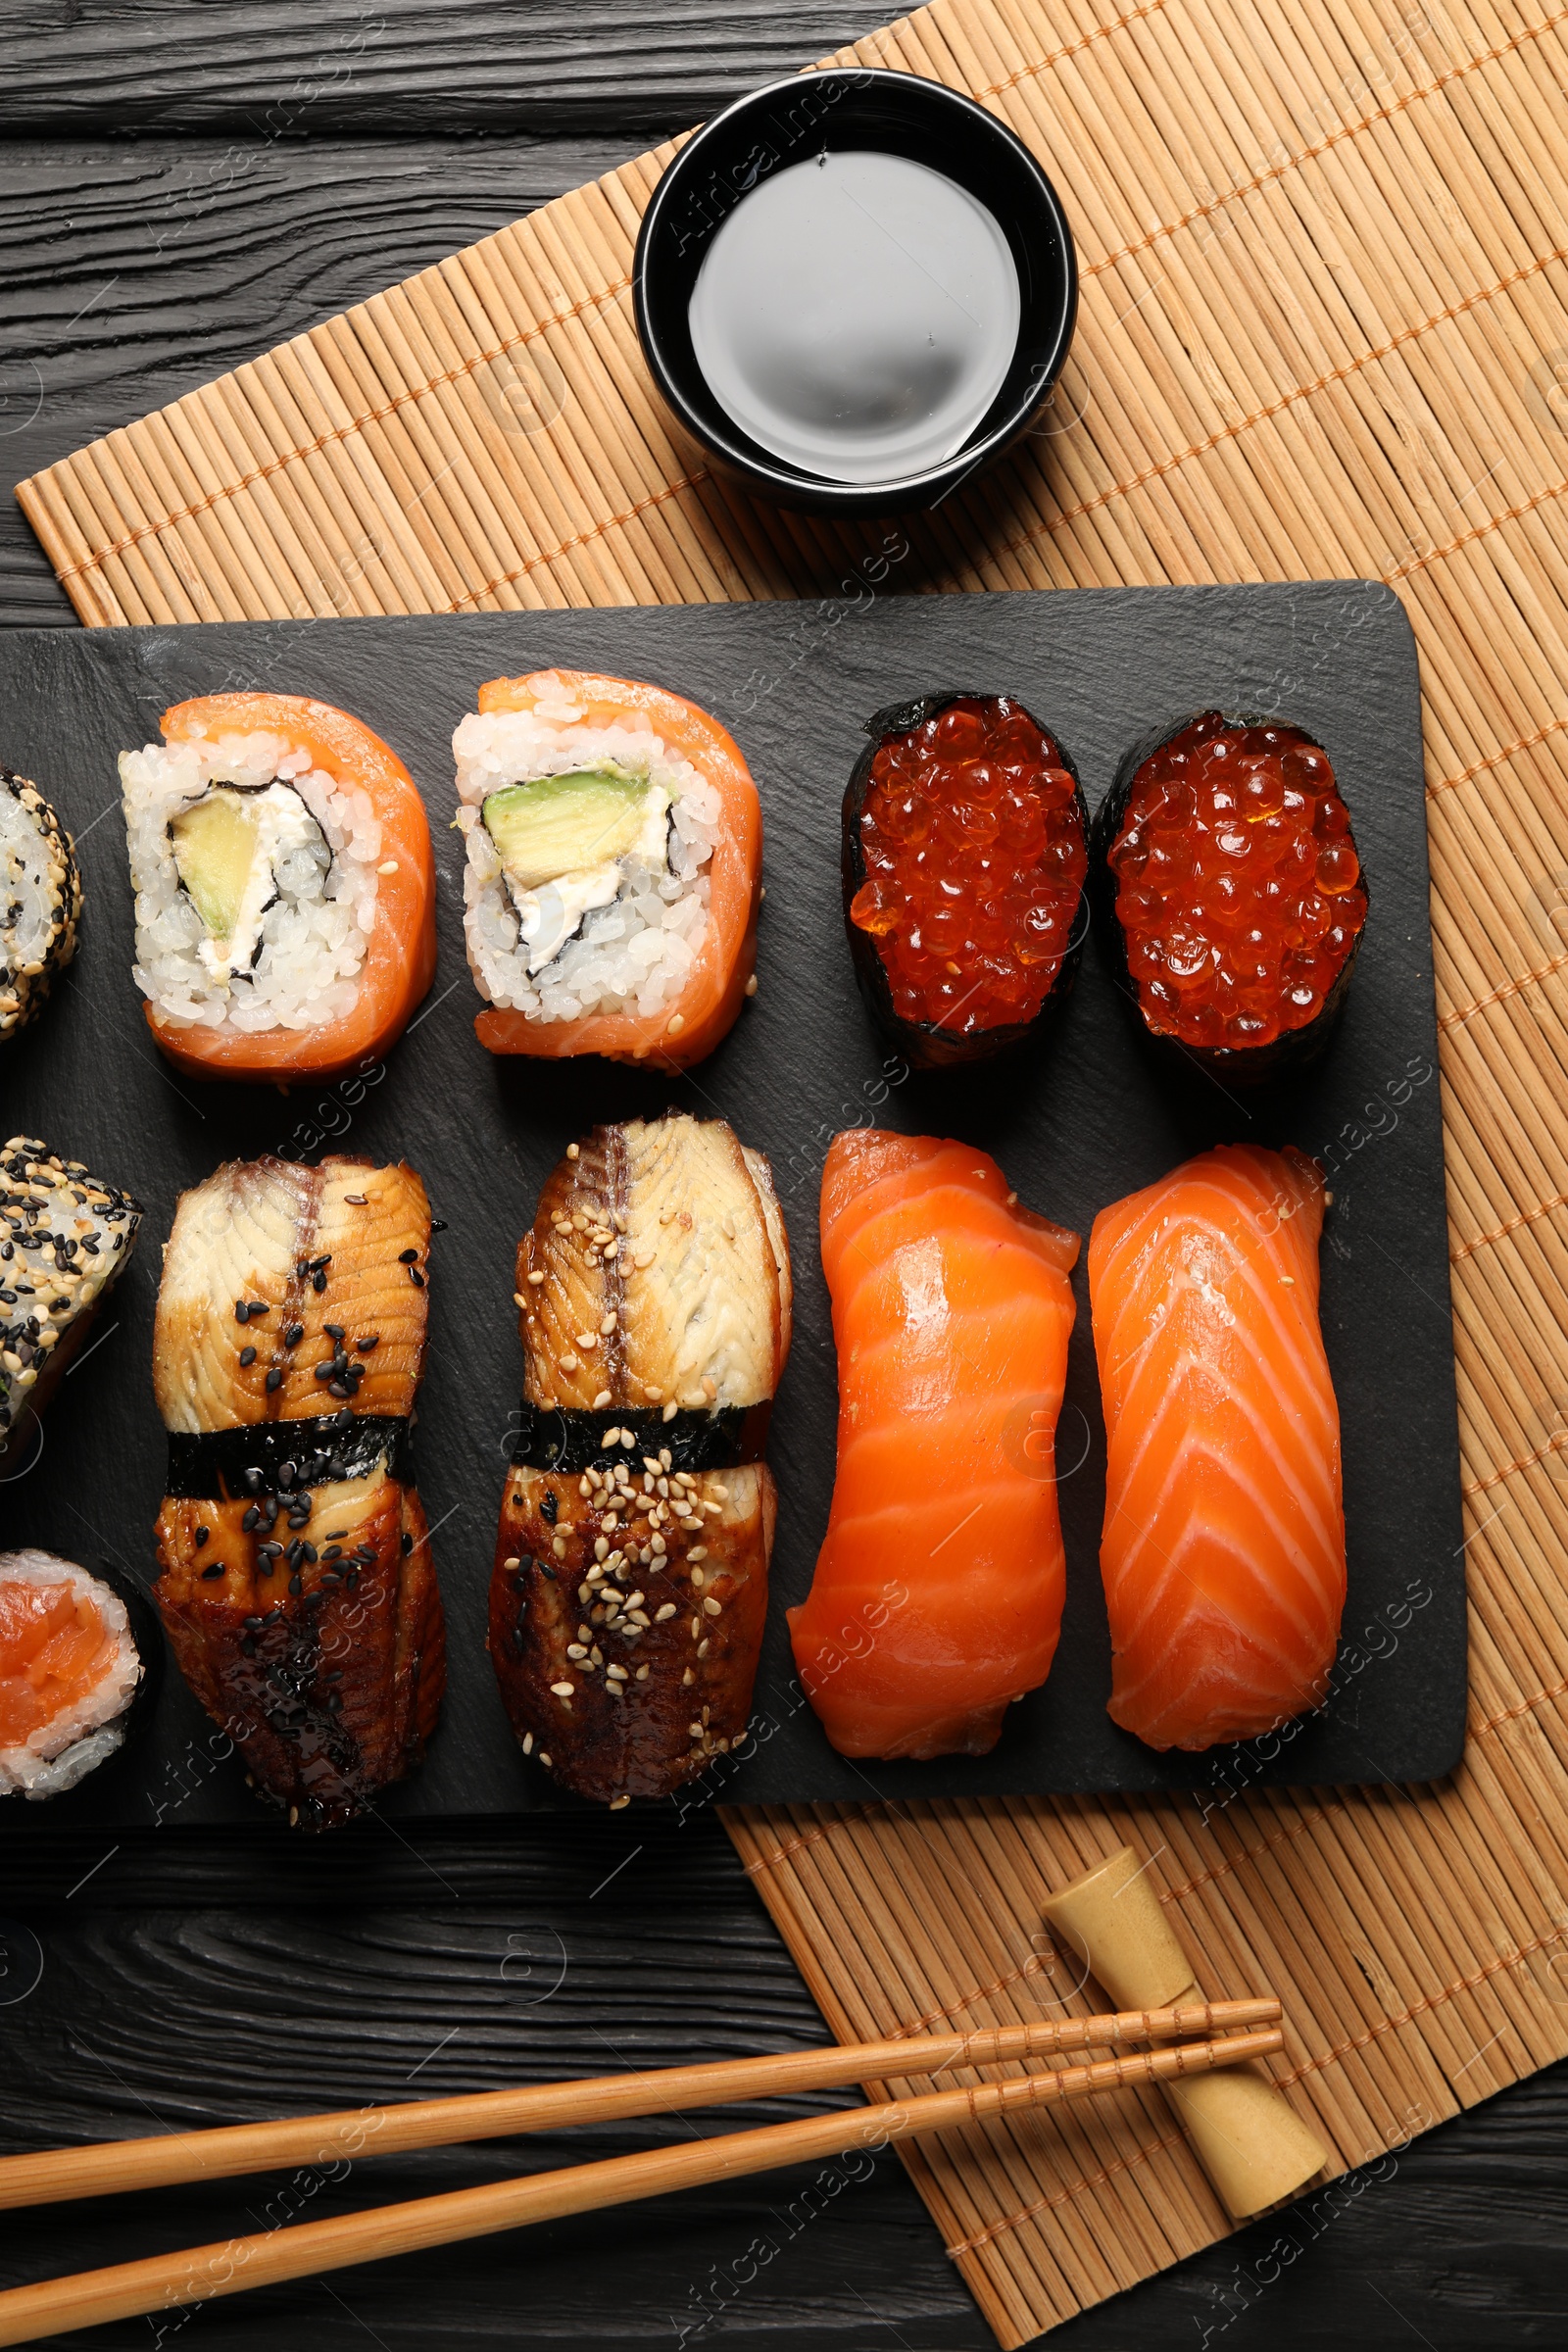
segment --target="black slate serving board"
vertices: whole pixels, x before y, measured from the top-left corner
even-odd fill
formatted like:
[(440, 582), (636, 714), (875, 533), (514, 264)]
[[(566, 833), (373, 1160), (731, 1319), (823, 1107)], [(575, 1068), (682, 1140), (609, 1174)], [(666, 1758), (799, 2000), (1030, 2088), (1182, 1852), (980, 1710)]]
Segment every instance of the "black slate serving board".
[[(724, 1117), (772, 1159), (794, 1246), (798, 1326), (769, 1446), (783, 1500), (753, 1741), (674, 1803), (1199, 1787), (1220, 1804), (1242, 1785), (1433, 1779), (1459, 1759), (1465, 1696), (1464, 1575), (1415, 645), (1398, 600), (1376, 583), (1332, 582), (122, 630), (21, 633), (0, 642), (0, 757), (41, 781), (76, 837), (89, 893), (80, 954), (42, 1020), (0, 1062), (0, 1135), (27, 1131), (138, 1194), (149, 1211), (138, 1258), (115, 1294), (101, 1345), (67, 1378), (32, 1464), (0, 1485), (0, 1543), (36, 1543), (147, 1579), (165, 1452), (148, 1368), (159, 1255), (178, 1192), (226, 1157), (348, 1149), (412, 1159), (450, 1229), (436, 1241), (417, 1462), (448, 1611), (450, 1683), (442, 1728), (421, 1773), (378, 1802), (393, 1820), (569, 1806), (511, 1740), (483, 1647), (487, 1577), (521, 1368), (511, 1300), (514, 1245), (564, 1144), (590, 1123), (682, 1106)], [(836, 1400), (834, 1356), (815, 1236), (817, 1179), (831, 1135), (855, 1122), (959, 1135), (995, 1153), (1028, 1204), (1087, 1234), (1096, 1209), (1220, 1138), (1298, 1143), (1325, 1158), (1336, 1193), (1323, 1250), (1323, 1319), (1343, 1423), (1350, 1594), (1330, 1701), (1280, 1736), (1197, 1758), (1154, 1755), (1107, 1719), (1108, 1644), (1097, 1564), (1104, 1454), (1083, 1268), (1058, 1453), (1070, 1583), (1061, 1644), (1048, 1686), (1015, 1708), (991, 1757), (862, 1767), (833, 1754), (795, 1683), (782, 1612), (807, 1590), (831, 1496)], [(1370, 877), (1372, 913), (1348, 1012), (1327, 1057), (1301, 1079), (1242, 1102), (1199, 1078), (1173, 1089), (1142, 1053), (1093, 941), (1056, 1035), (1002, 1069), (907, 1076), (861, 1010), (841, 927), (838, 807), (865, 714), (903, 696), (950, 685), (1018, 693), (1070, 748), (1094, 807), (1126, 745), (1166, 716), (1209, 704), (1296, 717), (1332, 752)], [(734, 731), (758, 777), (767, 834), (759, 995), (711, 1059), (678, 1080), (600, 1062), (494, 1061), (472, 1037), (449, 736), (483, 678), (552, 663), (656, 678), (707, 705)], [(400, 751), (426, 795), (440, 874), (440, 967), (411, 1032), (368, 1081), (280, 1092), (189, 1081), (156, 1054), (129, 975), (133, 932), (114, 759), (156, 734), (161, 709), (191, 694), (255, 687), (318, 695), (357, 712)], [(237, 1759), (171, 1671), (148, 1734), (66, 1799), (3, 1808), (15, 1827), (245, 1820), (257, 1812)]]

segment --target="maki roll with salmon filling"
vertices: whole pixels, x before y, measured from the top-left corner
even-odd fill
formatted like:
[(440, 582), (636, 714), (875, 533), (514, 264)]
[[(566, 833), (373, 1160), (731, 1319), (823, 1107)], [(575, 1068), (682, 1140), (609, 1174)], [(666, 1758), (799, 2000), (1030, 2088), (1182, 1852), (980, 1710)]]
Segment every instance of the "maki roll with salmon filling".
[(735, 742), (710, 713), (658, 686), (573, 671), (550, 670), (487, 683), (453, 737), (460, 804), (457, 821), (466, 840), (466, 931), (469, 964), (486, 1007), (475, 1019), (476, 1035), (491, 1053), (551, 1058), (595, 1054), (625, 1062), (651, 1058), (666, 1070), (690, 1066), (713, 1050), (752, 992), (761, 858), (761, 819), (756, 787)]
[(792, 1293), (788, 1244), (766, 1158), (741, 1145), (724, 1121), (670, 1115), (599, 1129), (556, 1168), (517, 1254), (517, 1301), (526, 1362), (521, 1423), (503, 1504), (490, 1597), (488, 1644), (504, 1704), (519, 1742), (565, 1788), (617, 1808), (634, 1796), (663, 1796), (700, 1774), (746, 1733), (764, 1624), (777, 1494), (762, 1453), (772, 1400), (790, 1348)]
[(132, 1254), (143, 1211), (127, 1194), (90, 1174), (81, 1162), (60, 1160), (39, 1139), (16, 1136), (0, 1148), (0, 1471), (28, 1459), (36, 1423), (73, 1358), (80, 1351), (105, 1297)]
[(1087, 810), (1072, 761), (1055, 738), (1013, 697), (948, 693), (881, 710), (865, 724), (872, 743), (853, 771), (843, 808), (843, 884), (847, 930), (861, 991), (877, 1022), (916, 1067), (937, 1067), (987, 1059), (1022, 1041), (1042, 1024), (1070, 989), (1085, 926)]
[(122, 1745), (139, 1693), (149, 1690), (138, 1636), (156, 1662), (157, 1626), (139, 1595), (56, 1555), (32, 1548), (0, 1553), (0, 1796), (18, 1793), (36, 1801), (67, 1792)]
[(332, 1155), (312, 1169), (270, 1158), (227, 1165), (180, 1199), (165, 1259), (154, 1331), (154, 1390), (169, 1435), (168, 1488), (157, 1524), (158, 1603), (172, 1652), (196, 1697), (235, 1742), (260, 1792), (313, 1830), (350, 1820), (417, 1763), (436, 1723), (445, 1678), (445, 1628), (422, 1507), (413, 1482), (409, 1435), (426, 1344), (429, 1209), (421, 1181), (409, 1166)]
[(122, 754), (120, 762), (131, 875), (136, 894), (136, 979), (154, 1037), (171, 1059), (193, 1074), (265, 1082), (332, 1077), (371, 1063), (388, 1052), (429, 987), (435, 964), (434, 871), (427, 822), (418, 793), (402, 761), (360, 720), (324, 703), (287, 695), (236, 692), (188, 701), (164, 712), (165, 745)]
[(35, 784), (0, 765), (0, 1042), (15, 1034), (36, 1015), (47, 997), (53, 978), (74, 956), (82, 894), (73, 840)]
[(1301, 728), (1281, 719), (1235, 717), (1210, 710), (1167, 726), (1127, 755), (1093, 825), (1094, 878), (1113, 965), (1144, 1031), (1159, 1049), (1228, 1083), (1258, 1080), (1310, 1060), (1323, 1047), (1348, 992), (1367, 913), (1369, 893), (1328, 752)]

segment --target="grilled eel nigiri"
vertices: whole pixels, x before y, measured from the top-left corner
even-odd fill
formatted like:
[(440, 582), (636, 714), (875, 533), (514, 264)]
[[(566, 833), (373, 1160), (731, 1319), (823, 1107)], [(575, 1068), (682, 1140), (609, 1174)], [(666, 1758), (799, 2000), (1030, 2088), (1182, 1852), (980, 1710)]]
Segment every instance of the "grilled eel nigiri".
[(673, 1791), (745, 1733), (763, 1629), (777, 1494), (761, 1454), (767, 1415), (790, 1348), (792, 1289), (787, 1240), (766, 1158), (741, 1146), (727, 1124), (673, 1112), (659, 1120), (599, 1128), (553, 1172), (517, 1256), (517, 1299), (526, 1364), (521, 1429), (504, 1500), (490, 1598), (489, 1647), (514, 1732), (565, 1788), (612, 1805)]
[(445, 1628), (423, 1512), (409, 1470), (408, 1432), (425, 1349), (430, 1214), (422, 1183), (409, 1166), (332, 1155), (312, 1169), (270, 1158), (226, 1165), (180, 1199), (166, 1255), (155, 1325), (154, 1388), (170, 1437), (169, 1490), (159, 1515), (157, 1598), (173, 1654), (196, 1696), (236, 1741), (259, 1790), (307, 1827), (323, 1828), (353, 1818), (370, 1796), (415, 1766), (435, 1724), (445, 1681)]

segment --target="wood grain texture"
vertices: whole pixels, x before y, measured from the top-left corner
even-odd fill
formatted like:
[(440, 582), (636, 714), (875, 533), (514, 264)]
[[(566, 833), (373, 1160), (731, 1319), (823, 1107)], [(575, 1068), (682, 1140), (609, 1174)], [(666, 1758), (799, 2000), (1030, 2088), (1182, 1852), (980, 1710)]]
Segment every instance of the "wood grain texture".
[[(825, 2039), (820, 2016), (711, 1818), (652, 1834), (604, 1820), (396, 1836), (371, 1825), (309, 1847), (264, 1826), (241, 1837), (171, 1832), (122, 1842), (35, 1834), (7, 1843), (0, 1941), (0, 2060), (7, 2148), (33, 2147), (533, 2080), (811, 2046)], [(776, 2352), (984, 2352), (991, 2340), (900, 2167), (890, 2156), (687, 2194), (602, 2224), (580, 2221), (204, 2307), (178, 2329), (184, 2352), (335, 2352), (366, 2342), (422, 2352), (525, 2342), (594, 2352), (757, 2343)], [(1270, 2219), (1072, 2324), (1058, 2338), (1068, 2352), (1161, 2352), (1206, 2339), (1230, 2352), (1375, 2352), (1423, 2338), (1439, 2352), (1519, 2352), (1560, 2341), (1568, 2215), (1568, 2067), (1539, 2076), (1348, 2183), (1331, 2217), (1294, 2225), (1295, 2260), (1271, 2253), (1285, 2225)], [(270, 2222), (436, 2192), (573, 2161), (855, 2103), (846, 2093), (356, 2164), (345, 2180), (286, 2174), (37, 2212), (7, 2226), (0, 2285), (267, 2227)], [(61, 2340), (76, 2352), (145, 2352), (157, 2334), (139, 2321)]]
[[(89, 440), (181, 395), (269, 346), (502, 225), (618, 162), (627, 144), (601, 137), (282, 141), (251, 134), (239, 139), (12, 140), (0, 144), (0, 461), (6, 487)], [(74, 615), (32, 533), (9, 494), (0, 501), (0, 625), (72, 624)]]
[[(649, 1847), (595, 1895), (634, 1841), (602, 1824), (588, 1842), (576, 1828), (400, 1846), (374, 1835), (329, 1851), (168, 1836), (104, 1850), (7, 1851), (0, 1906), (44, 1937), (45, 1975), (32, 1996), (15, 1999), (34, 1947), (11, 1934), (0, 1979), (0, 2057), (12, 2145), (148, 2129), (148, 2111), (200, 2123), (423, 2086), (457, 2088), (598, 2064), (606, 2034), (646, 2062), (819, 2040), (820, 2018), (711, 1826)], [(549, 12), (440, 6), (379, 13), (431, 27), (431, 51), (395, 96), (416, 140), (429, 138), (427, 178), (389, 193), (409, 152), (271, 144), (266, 158), (321, 189), (371, 192), (346, 206), (347, 291), (311, 296), (323, 264), (309, 197), (268, 273), (250, 276), (251, 235), (153, 245), (186, 145), (134, 144), (161, 105), (212, 106), (287, 96), (340, 18), (279, 5), (234, 8), (183, 5), (86, 7), (65, 0), (7, 18), (7, 130), (102, 125), (106, 144), (0, 149), (16, 179), (0, 228), (6, 337), (0, 426), (13, 480), (527, 208), (505, 188), (513, 151), (432, 138), (502, 95), (449, 92), (466, 27), (504, 17), (523, 49)], [(700, 2340), (863, 2352), (884, 2344), (961, 2352), (991, 2341), (903, 2176), (886, 2163), (790, 2237), (780, 2220), (808, 2184), (771, 2183), (622, 2217), (612, 2242), (582, 2223), (482, 2250), (206, 2310), (187, 2323), (191, 2341), (222, 2351), (378, 2343), (441, 2352), (460, 2344), (677, 2345), (684, 2318), (711, 2314)], [(1568, 2069), (1553, 2067), (1426, 2135), (1354, 2194), (1271, 2283), (1268, 2220), (1070, 2324), (1070, 2352), (1130, 2352), (1194, 2342), (1367, 2352), (1400, 2342), (1502, 2352), (1561, 2342), (1568, 2289)], [(1348, 276), (1331, 223), (1349, 184), (1425, 188), (1433, 237), (1450, 233), (1417, 106), (1370, 164), (1332, 144), (1305, 192), (1282, 163), (1408, 90), (1390, 43), (1405, 38), (1398, 10), (1365, 7), (1348, 56), (1316, 16), (1298, 20), (1319, 102), (1296, 122), (1257, 113), (1244, 78), (1219, 94), (1234, 136), (1192, 149), (1190, 120), (1161, 95), (1145, 28), (1125, 36), (1171, 145), (1168, 199), (1101, 242), (1144, 248), (1148, 224), (1186, 213), (1250, 310), (1267, 298), (1269, 255), (1253, 256), (1249, 216), (1284, 189), (1377, 341), (1375, 289)], [(1503, 1120), (1448, 1102), (1461, 1248), (1507, 1233), (1530, 1285), (1559, 1279), (1552, 1219), (1567, 1186), (1554, 1118), (1517, 1094)], [(1522, 503), (1486, 478), (1497, 447), (1445, 480), (1422, 378), (1358, 407), (1418, 494), (1387, 514), (1399, 564), (1473, 574), (1495, 515)], [(8, 2242), (7, 2280), (256, 2226), (276, 2180), (173, 2207), (150, 2198), (109, 2214), (64, 2209)], [(1563, 710), (1523, 707), (1508, 741), (1463, 740), (1438, 781), (1482, 784), (1445, 853), (1462, 863), (1499, 823), (1543, 837)], [(710, 97), (646, 118), (647, 71), (621, 15), (593, 0), (570, 23), (617, 59), (584, 115), (594, 154), (531, 183), (551, 195), (631, 150), (630, 126), (668, 129), (709, 110)], [(1481, 970), (1454, 1016), (1486, 1065), (1525, 1066), (1537, 1026), (1561, 1019), (1552, 978), (1474, 1017), (1465, 1010), (1561, 948), (1548, 892), (1501, 969)], [(1192, 508), (1179, 466), (1084, 518), (1116, 559), (1139, 529), (1190, 562)], [(1541, 154), (1536, 104), (1510, 65), (1434, 102), (1531, 162)], [(878, 21), (871, 8), (842, 31), (808, 8), (778, 5), (735, 65), (737, 89)], [(585, 1964), (569, 2007), (496, 2001), (492, 1975), (508, 1955), (553, 1954), (547, 1925)], [(451, 2152), (320, 2191), (346, 2205), (486, 2178), (497, 2154)], [(16, 516), (3, 550), (3, 617), (71, 619), (42, 557)], [(1428, 81), (1470, 55), (1471, 19), (1440, 18)], [(1288, 523), (1319, 495), (1288, 473), (1279, 492), (1282, 562), (1301, 565)], [(757, 2231), (778, 2235), (786, 2254), (730, 2293)], [(1522, 382), (1562, 340), (1506, 344), (1500, 365)], [(237, 21), (234, 56), (260, 56), (246, 83), (200, 34)], [(1130, 447), (1128, 416), (1113, 398), (1097, 423), (1114, 465)], [(1472, 662), (1506, 667), (1517, 624), (1473, 642)], [(1515, 218), (1541, 239), (1535, 197), (1498, 163)], [(1159, 316), (1136, 259), (1115, 308)], [(1533, 11), (1488, 17), (1477, 46), (1507, 44)], [(1179, 314), (1157, 340), (1220, 364)], [(80, 2338), (109, 2352), (154, 2340), (140, 2324)], [(1529, 544), (1516, 561), (1521, 610), (1539, 593), (1540, 558)], [(1490, 1603), (1486, 1641), (1516, 1656), (1519, 1627)], [(738, 18), (716, 7), (694, 11), (722, 56)], [(1557, 1496), (1532, 1477), (1521, 1517), (1549, 1523)], [(1195, 441), (1251, 407), (1220, 381), (1218, 426), (1201, 416)], [(47, 403), (32, 419), (33, 374), (8, 368), (40, 347)], [(1494, 937), (1442, 933), (1463, 971)], [(40, 200), (53, 206), (45, 242), (15, 243)], [(1500, 1413), (1509, 1403), (1471, 1338), (1468, 1357)], [(115, 239), (134, 228), (140, 246), (113, 288)], [(1433, 311), (1462, 291), (1442, 248)], [(310, 101), (299, 133), (329, 131), (325, 96)], [(1486, 334), (1477, 378), (1494, 386), (1497, 343)], [(1092, 577), (1079, 529), (1064, 576)], [(672, 16), (648, 10), (654, 57)]]
[(339, 130), (427, 134), (482, 127), (536, 131), (608, 124), (643, 134), (681, 129), (746, 90), (872, 28), (881, 19), (854, 0), (596, 0), (591, 9), (546, 0), (523, 6), (493, 0), (330, 0), (305, 11), (274, 0), (19, 0), (7, 11), (7, 114), (13, 130), (270, 127), (289, 137)]

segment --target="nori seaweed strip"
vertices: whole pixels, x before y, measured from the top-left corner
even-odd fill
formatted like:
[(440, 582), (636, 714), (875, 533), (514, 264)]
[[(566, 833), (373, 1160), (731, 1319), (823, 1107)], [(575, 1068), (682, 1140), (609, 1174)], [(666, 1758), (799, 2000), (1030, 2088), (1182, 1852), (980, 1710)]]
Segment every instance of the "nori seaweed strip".
[(513, 1465), (559, 1472), (578, 1472), (615, 1457), (619, 1449), (604, 1446), (611, 1430), (631, 1430), (636, 1443), (627, 1452), (636, 1460), (669, 1450), (673, 1470), (703, 1471), (735, 1468), (762, 1461), (772, 1402), (680, 1411), (666, 1421), (661, 1408), (612, 1408), (601, 1411), (578, 1408), (546, 1408), (525, 1399), (520, 1408), (520, 1425), (510, 1456)]
[(391, 1478), (405, 1485), (414, 1483), (409, 1420), (403, 1417), (356, 1416), (346, 1413), (312, 1419), (261, 1423), (199, 1435), (170, 1433), (166, 1494), (180, 1499), (234, 1499), (258, 1493), (281, 1493), (371, 1475), (384, 1458)]
[[(1128, 959), (1125, 935), (1116, 911), (1119, 884), (1108, 858), (1120, 832), (1142, 766), (1176, 737), (1219, 707), (1211, 707), (1184, 713), (1147, 732), (1121, 757), (1111, 785), (1095, 813), (1089, 832), (1090, 858), (1086, 886), (1110, 974), (1142, 1040), (1155, 1062), (1174, 1077), (1190, 1079), (1195, 1069), (1219, 1084), (1258, 1084), (1304, 1069), (1324, 1052), (1341, 1014), (1370, 915), (1371, 891), (1363, 864), (1359, 880), (1368, 902), (1367, 915), (1318, 1011), (1300, 1028), (1282, 1031), (1266, 1045), (1243, 1048), (1203, 1048), (1151, 1029)], [(1333, 761), (1324, 745), (1298, 722), (1277, 714), (1241, 713), (1217, 710), (1227, 728), (1270, 727), (1287, 730)]]
[(869, 794), (874, 759), (884, 740), (918, 728), (956, 701), (1010, 702), (1032, 719), (1074, 783), (1078, 821), (1087, 845), (1090, 819), (1076, 764), (1059, 740), (1014, 694), (949, 688), (884, 708), (863, 722), (863, 731), (871, 740), (854, 767), (843, 801), (841, 824), (841, 872), (845, 928), (861, 996), (878, 1026), (916, 1069), (935, 1069), (990, 1060), (1040, 1033), (1071, 993), (1088, 926), (1089, 903), (1086, 881), (1060, 966), (1036, 1014), (1029, 1020), (959, 1033), (933, 1022), (907, 1020), (896, 1011), (885, 967), (874, 941), (852, 920), (850, 906), (867, 877), (859, 821)]

